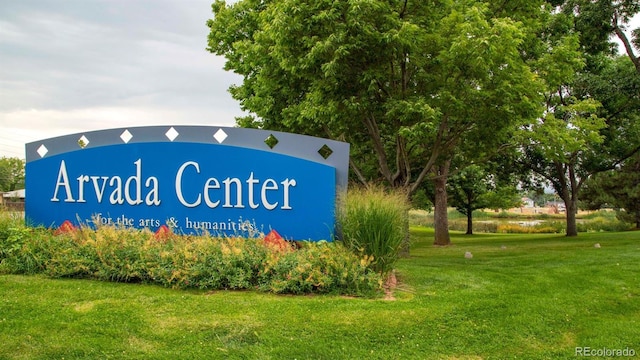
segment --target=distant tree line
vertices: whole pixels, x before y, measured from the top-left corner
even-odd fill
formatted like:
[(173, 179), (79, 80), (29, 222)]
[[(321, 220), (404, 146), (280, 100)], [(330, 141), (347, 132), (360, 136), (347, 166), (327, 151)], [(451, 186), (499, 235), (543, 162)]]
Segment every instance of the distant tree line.
[(24, 160), (14, 157), (2, 157), (0, 160), (0, 192), (5, 192), (24, 189), (25, 177), (25, 164)]

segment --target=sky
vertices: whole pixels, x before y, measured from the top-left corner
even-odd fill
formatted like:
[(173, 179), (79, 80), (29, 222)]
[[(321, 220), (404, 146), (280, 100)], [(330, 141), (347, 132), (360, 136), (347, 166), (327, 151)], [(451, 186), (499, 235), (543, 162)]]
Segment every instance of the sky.
[(103, 129), (153, 125), (200, 125), (235, 126), (235, 117), (245, 115), (227, 91), (230, 85), (242, 83), (239, 76), (223, 70), (224, 59), (206, 51), (208, 30), (205, 22), (212, 17), (211, 0), (0, 0), (0, 156), (24, 158), (24, 144), (57, 136)]
[(239, 76), (223, 70), (224, 59), (206, 51), (208, 33), (207, 20), (212, 17), (210, 0), (0, 0), (0, 156), (24, 158), (24, 143), (62, 135), (102, 129), (152, 125), (203, 125), (234, 126), (236, 116), (244, 115), (238, 104), (227, 91), (229, 86), (242, 82)]

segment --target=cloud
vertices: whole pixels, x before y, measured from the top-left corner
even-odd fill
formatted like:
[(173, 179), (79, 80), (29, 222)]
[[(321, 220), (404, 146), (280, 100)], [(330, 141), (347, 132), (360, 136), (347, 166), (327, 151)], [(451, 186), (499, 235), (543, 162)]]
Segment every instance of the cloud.
[(235, 117), (244, 114), (227, 91), (229, 85), (242, 82), (239, 76), (223, 71), (224, 60), (206, 51), (208, 30), (206, 20), (211, 17), (211, 0), (146, 0), (128, 1), (120, 0), (98, 1), (70, 0), (65, 1), (37, 0), (6, 2), (0, 14), (0, 97), (0, 125), (5, 131), (0, 134), (0, 156), (23, 156), (24, 143), (63, 134), (108, 128), (164, 124), (204, 124), (233, 126)]

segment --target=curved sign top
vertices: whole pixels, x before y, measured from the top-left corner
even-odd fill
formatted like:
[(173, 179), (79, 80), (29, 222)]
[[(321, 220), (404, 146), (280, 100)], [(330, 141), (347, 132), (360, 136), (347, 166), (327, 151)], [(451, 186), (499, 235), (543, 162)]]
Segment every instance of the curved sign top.
[(57, 227), (67, 220), (77, 224), (110, 224), (129, 227), (156, 229), (163, 225), (171, 226), (176, 232), (188, 234), (207, 233), (224, 236), (250, 236), (276, 229), (284, 238), (296, 240), (332, 240), (334, 231), (336, 190), (347, 187), (349, 144), (321, 138), (265, 130), (204, 126), (153, 126), (112, 129), (73, 134), (26, 144), (26, 219), (30, 224)]

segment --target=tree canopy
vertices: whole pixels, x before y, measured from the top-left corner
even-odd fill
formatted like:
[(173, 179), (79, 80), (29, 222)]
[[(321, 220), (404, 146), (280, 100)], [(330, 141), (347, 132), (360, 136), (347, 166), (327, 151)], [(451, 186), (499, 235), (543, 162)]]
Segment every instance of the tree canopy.
[(7, 191), (12, 191), (24, 188), (25, 174), (25, 165), (24, 160), (14, 157), (2, 157), (0, 160), (0, 191), (6, 192)]
[(636, 3), (624, 1), (605, 1), (570, 0), (557, 3), (562, 11), (555, 14), (548, 33), (548, 43), (553, 44), (551, 52), (542, 58), (541, 69), (547, 85), (545, 96), (546, 109), (543, 116), (530, 128), (525, 128), (523, 139), (524, 146), (523, 161), (533, 172), (551, 184), (566, 206), (567, 226), (567, 235), (577, 235), (576, 217), (580, 190), (586, 181), (595, 174), (611, 169), (638, 151), (637, 97), (640, 93), (636, 86), (640, 73), (634, 70), (635, 55), (631, 52), (625, 57), (615, 57), (609, 37), (615, 33), (624, 41), (624, 33), (617, 33), (639, 9)]
[(622, 43), (623, 51), (632, 62), (638, 74), (640, 74), (640, 61), (634, 48), (640, 49), (640, 28), (629, 28), (631, 19), (640, 12), (640, 3), (636, 0), (611, 0), (607, 1), (601, 0), (597, 1), (587, 0), (566, 0), (562, 1), (555, 1), (562, 11), (574, 20), (576, 34), (580, 34), (582, 47), (586, 54), (616, 53), (616, 45), (611, 40), (612, 35)]
[[(243, 76), (243, 83), (231, 88), (231, 95), (254, 116), (240, 120), (240, 125), (297, 132), (342, 139), (352, 144), (351, 172), (362, 182), (381, 182), (413, 192), (428, 178), (446, 178), (450, 162), (456, 152), (467, 151), (470, 157), (480, 157), (499, 146), (516, 127), (527, 123), (539, 115), (543, 83), (532, 69), (526, 49), (530, 46), (544, 14), (541, 1), (514, 1), (500, 6), (479, 1), (401, 1), (363, 0), (331, 1), (272, 0), (268, 1), (242, 0), (230, 5), (218, 0), (213, 6), (215, 18), (209, 21), (209, 51), (227, 57), (226, 68)], [(448, 243), (448, 232), (439, 242), (436, 224), (436, 242)], [(439, 203), (436, 196), (436, 212), (446, 206)], [(447, 231), (445, 222), (439, 231)]]
[(458, 211), (467, 217), (467, 229), (466, 234), (470, 235), (473, 234), (473, 211), (481, 209), (506, 209), (519, 206), (522, 201), (515, 186), (497, 178), (490, 171), (478, 165), (471, 165), (466, 167), (451, 177), (448, 184), (451, 203)]
[[(575, 235), (575, 212), (581, 187), (593, 174), (614, 168), (639, 150), (638, 94), (637, 80), (640, 75), (640, 64), (632, 45), (640, 45), (640, 28), (628, 33), (629, 20), (640, 11), (640, 4), (634, 0), (599, 1), (583, 0), (516, 0), (505, 2), (460, 1), (356, 0), (335, 1), (269, 0), (241, 0), (230, 4), (217, 0), (212, 6), (214, 18), (206, 23), (210, 29), (208, 51), (226, 57), (225, 69), (241, 74), (243, 81), (229, 91), (251, 115), (237, 120), (240, 126), (280, 130), (334, 138), (351, 143), (351, 175), (361, 183), (380, 183), (404, 190), (410, 195), (423, 188), (425, 180), (432, 182), (435, 213), (435, 244), (448, 244), (447, 219), (447, 181), (468, 166), (485, 162), (500, 150), (520, 144), (520, 161), (512, 167), (522, 174), (524, 166), (552, 185), (567, 206), (567, 235)], [(611, 35), (619, 38), (625, 50), (625, 58), (615, 59)]]
[(620, 168), (597, 174), (588, 181), (585, 186), (582, 193), (583, 194), (585, 207), (591, 209), (599, 209), (604, 206), (614, 207), (618, 212), (618, 218), (623, 221), (635, 224), (636, 229), (640, 229), (640, 154), (636, 154), (622, 164)]

